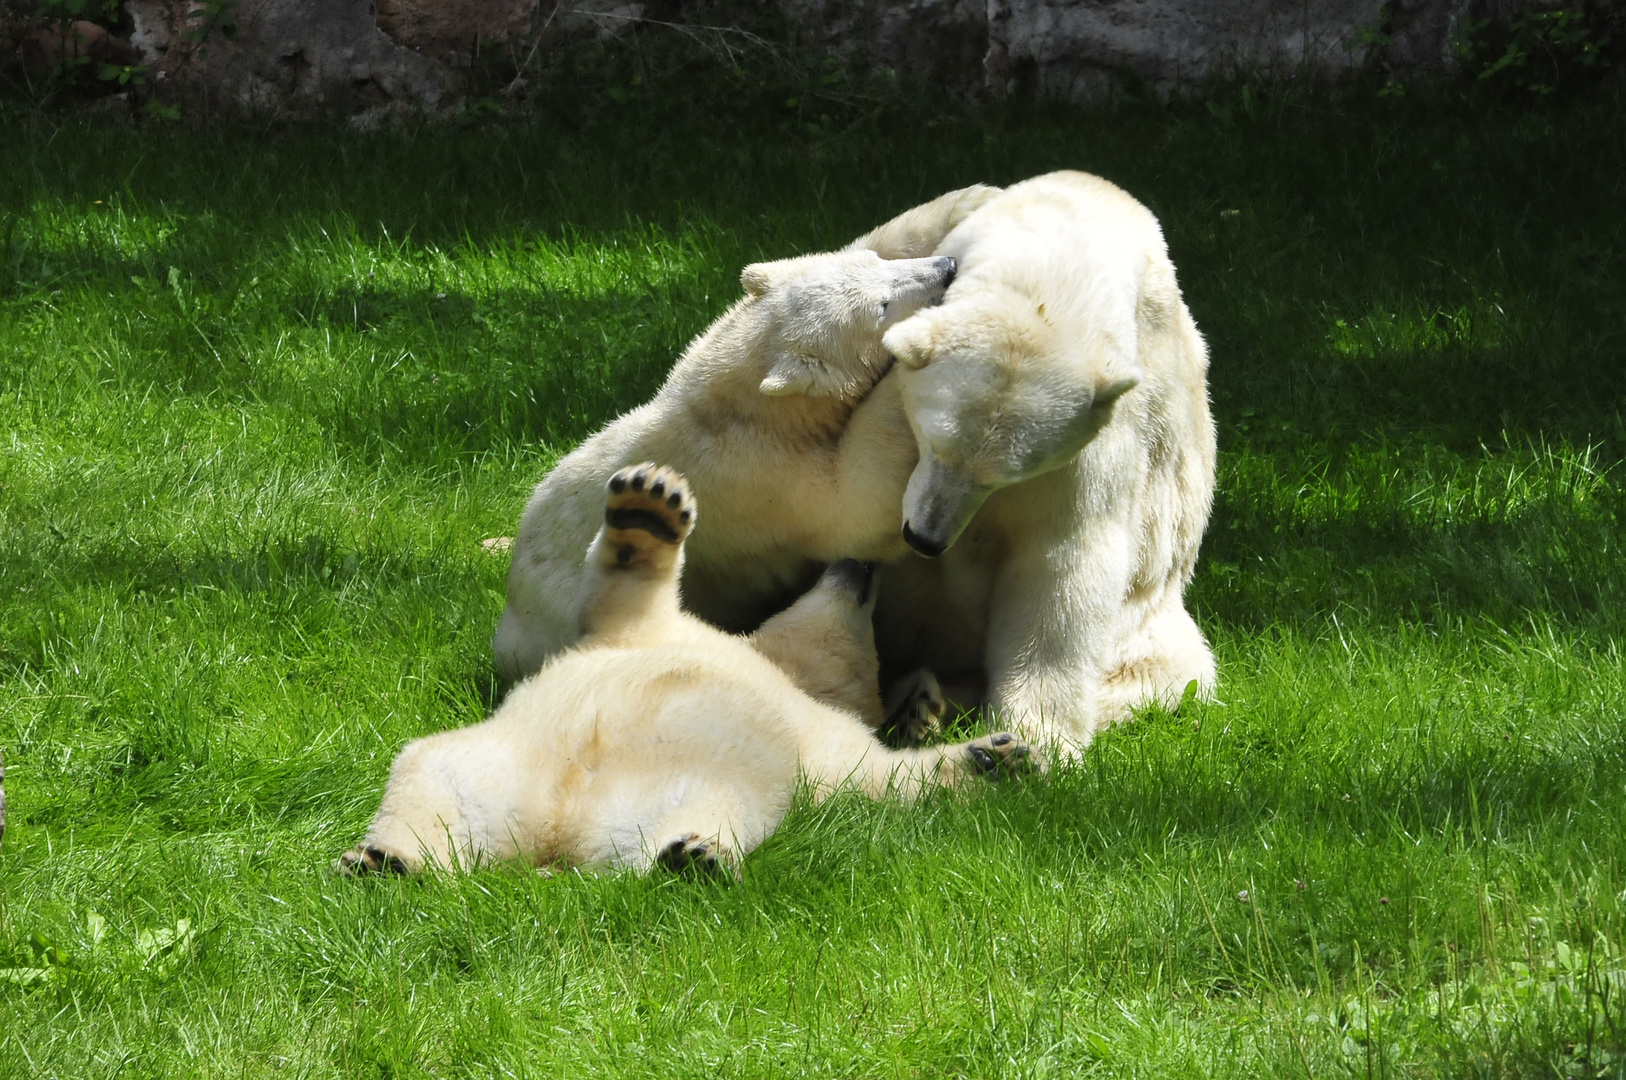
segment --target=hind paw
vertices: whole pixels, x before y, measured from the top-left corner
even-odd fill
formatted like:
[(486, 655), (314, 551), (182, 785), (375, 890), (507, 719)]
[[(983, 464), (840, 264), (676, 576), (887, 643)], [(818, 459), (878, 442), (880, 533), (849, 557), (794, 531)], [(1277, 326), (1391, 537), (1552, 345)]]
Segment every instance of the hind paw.
[(966, 761), (972, 772), (997, 780), (1043, 771), (1044, 763), (1039, 754), (1016, 736), (1007, 732), (1000, 732), (965, 744)]
[(897, 748), (916, 747), (941, 731), (941, 723), (948, 703), (932, 670), (922, 668), (895, 682), (887, 696), (885, 718), (878, 732), (888, 745)]
[(690, 834), (669, 841), (655, 855), (655, 865), (672, 872), (687, 876), (719, 876), (735, 873), (730, 854), (715, 840), (702, 840), (698, 834)]
[(346, 876), (390, 875), (403, 876), (412, 873), (405, 859), (379, 847), (362, 844), (340, 856), (334, 868), (337, 873)]
[(604, 548), (611, 565), (625, 567), (654, 559), (682, 544), (697, 519), (697, 506), (683, 476), (671, 468), (644, 463), (619, 469), (608, 482), (608, 495), (605, 512)]

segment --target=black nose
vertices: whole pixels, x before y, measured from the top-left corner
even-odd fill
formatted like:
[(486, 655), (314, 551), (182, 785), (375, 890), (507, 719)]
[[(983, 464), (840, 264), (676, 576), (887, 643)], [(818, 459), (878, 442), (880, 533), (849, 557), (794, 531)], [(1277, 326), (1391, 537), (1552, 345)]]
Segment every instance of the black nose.
[(913, 549), (924, 556), (934, 558), (940, 556), (945, 549), (945, 545), (922, 538), (912, 530), (910, 525), (907, 521), (903, 524), (902, 533), (904, 541)]
[(952, 257), (939, 257), (935, 261), (943, 277), (942, 281), (945, 288), (952, 284), (957, 274), (957, 260)]

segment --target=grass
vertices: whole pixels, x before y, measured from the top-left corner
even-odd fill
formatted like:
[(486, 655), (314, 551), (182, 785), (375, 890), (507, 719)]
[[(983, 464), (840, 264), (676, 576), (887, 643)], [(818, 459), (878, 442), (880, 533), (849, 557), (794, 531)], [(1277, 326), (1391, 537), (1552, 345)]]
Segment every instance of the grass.
[[(0, 706), (10, 818), (0, 859), (0, 1076), (1626, 1076), (1626, 661), (1626, 556), (1622, 554), (1626, 122), (1617, 97), (1530, 113), (1249, 90), (1197, 104), (1100, 112), (884, 110), (841, 131), (666, 112), (653, 98), (543, 120), (370, 136), (334, 131), (132, 130), (6, 115), (0, 182)], [(798, 809), (731, 886), (494, 871), (422, 883), (335, 881), (326, 867), (366, 826), (393, 755), (408, 738), (480, 717), (504, 570), (477, 542), (512, 530), (528, 488), (562, 451), (655, 388), (671, 358), (734, 297), (744, 262), (833, 246), (915, 201), (972, 180), (1007, 182), (1055, 167), (1084, 167), (1122, 183), (1159, 213), (1212, 357), (1221, 493), (1190, 600), (1220, 653), (1223, 703), (1139, 717), (1045, 780), (905, 808), (844, 798)]]

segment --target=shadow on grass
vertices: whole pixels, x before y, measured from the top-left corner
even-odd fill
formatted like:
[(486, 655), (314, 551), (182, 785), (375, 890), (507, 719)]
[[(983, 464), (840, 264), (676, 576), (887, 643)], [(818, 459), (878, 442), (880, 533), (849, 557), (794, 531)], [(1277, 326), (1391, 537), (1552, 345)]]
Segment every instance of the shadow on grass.
[(1507, 522), (1420, 523), (1402, 518), (1373, 522), (1284, 523), (1272, 515), (1222, 502), (1211, 524), (1189, 598), (1203, 618), (1249, 633), (1280, 625), (1303, 627), (1323, 624), (1329, 615), (1339, 615), (1352, 625), (1374, 626), (1403, 621), (1439, 626), (1481, 617), (1516, 626), (1535, 616), (1606, 639), (1626, 630), (1626, 589), (1616, 549), (1622, 525), (1618, 508), (1601, 515), (1538, 514)]

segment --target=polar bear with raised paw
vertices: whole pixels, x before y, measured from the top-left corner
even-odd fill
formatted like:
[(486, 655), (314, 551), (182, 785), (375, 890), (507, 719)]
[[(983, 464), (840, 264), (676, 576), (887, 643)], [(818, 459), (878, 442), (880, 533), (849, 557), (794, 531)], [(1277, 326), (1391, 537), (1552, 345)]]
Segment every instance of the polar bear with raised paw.
[(1040, 765), (1025, 743), (1004, 733), (950, 746), (903, 751), (883, 747), (872, 730), (881, 708), (871, 623), (875, 571), (853, 560), (837, 561), (810, 592), (747, 638), (727, 634), (682, 611), (678, 595), (687, 539), (698, 521), (697, 503), (682, 475), (670, 469), (644, 464), (616, 470), (598, 499), (602, 524), (591, 543), (582, 575), (581, 640), (515, 689), (486, 722), (410, 742), (394, 763), (383, 802), (364, 840), (338, 860), (341, 873), (415, 873), (427, 863), (464, 868), (491, 860), (522, 859), (538, 867), (730, 870), (778, 826), (802, 777), (820, 797), (847, 784), (876, 797), (892, 791), (910, 799), (930, 785), (956, 786), (973, 777), (1014, 775)]
[(493, 640), (497, 671), (509, 683), (525, 677), (578, 639), (584, 552), (598, 526), (602, 486), (611, 473), (633, 461), (660, 460), (684, 472), (708, 506), (708, 520), (690, 538), (683, 593), (685, 607), (725, 630), (747, 631), (807, 589), (826, 565), (844, 557), (883, 561), (905, 555), (899, 507), (916, 452), (913, 436), (900, 418), (895, 379), (875, 390), (890, 362), (880, 342), (886, 330), (941, 299), (956, 270), (953, 259), (929, 255), (945, 235), (998, 191), (981, 185), (949, 193), (890, 221), (848, 250), (751, 265), (741, 274), (745, 295), (688, 347), (653, 400), (614, 421), (560, 461), (532, 493), (513, 545), (507, 604)]
[(922, 555), (888, 567), (875, 630), (885, 666), (901, 671), (929, 665), (950, 685), (962, 674), (985, 681), (985, 696), (1001, 723), (1072, 754), (1086, 746), (1097, 730), (1150, 699), (1173, 705), (1192, 682), (1206, 695), (1216, 679), (1213, 653), (1182, 602), (1213, 501), (1216, 447), (1207, 393), (1205, 345), (1182, 298), (1158, 222), (1148, 210), (1119, 188), (1087, 173), (1058, 172), (1016, 184), (966, 217), (935, 251), (957, 261), (958, 275), (941, 303), (898, 324), (883, 335), (919, 454), (902, 502), (903, 536)]

